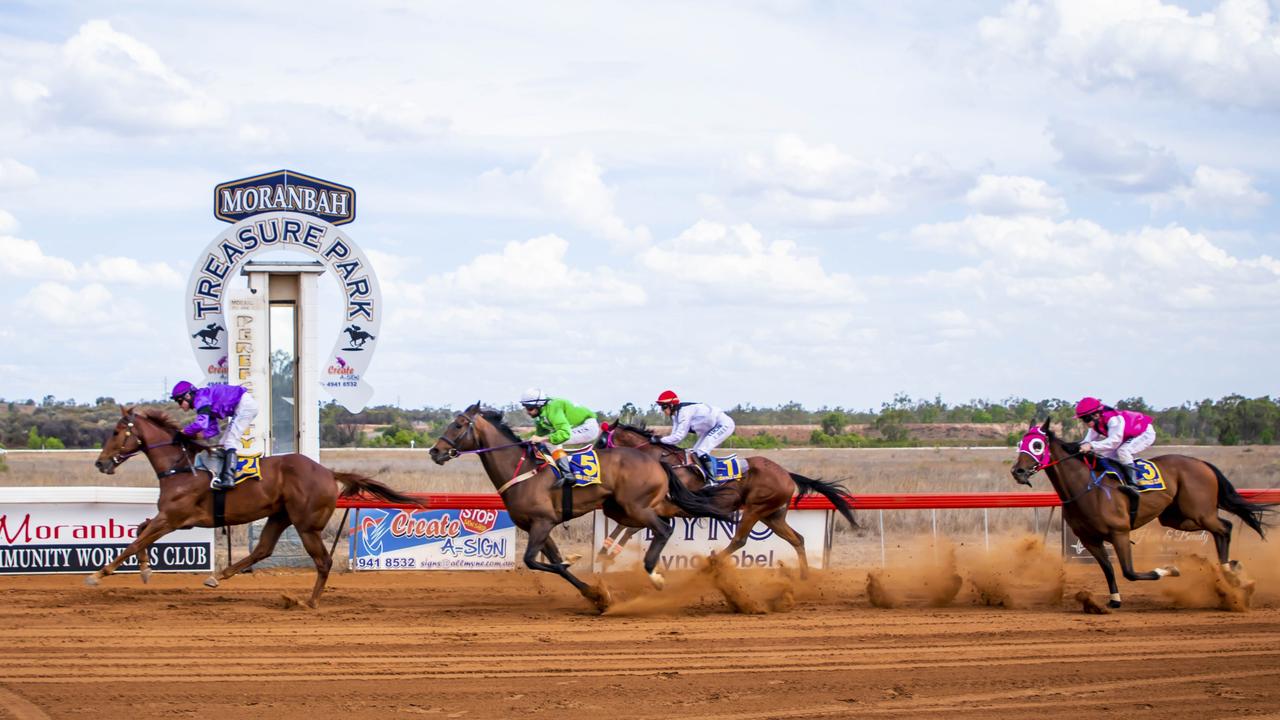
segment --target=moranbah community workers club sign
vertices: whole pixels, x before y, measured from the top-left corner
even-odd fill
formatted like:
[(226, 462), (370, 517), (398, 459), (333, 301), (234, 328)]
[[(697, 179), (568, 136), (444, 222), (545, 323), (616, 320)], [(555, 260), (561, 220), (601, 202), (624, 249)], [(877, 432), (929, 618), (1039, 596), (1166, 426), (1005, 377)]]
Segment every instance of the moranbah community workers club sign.
[(185, 314), (192, 349), (208, 383), (237, 382), (228, 359), (237, 340), (235, 328), (229, 329), (224, 309), (228, 288), (243, 264), (257, 253), (282, 250), (308, 254), (321, 262), (342, 288), (345, 304), (341, 330), (320, 376), (320, 384), (338, 402), (352, 412), (361, 411), (373, 394), (363, 377), (377, 344), (382, 316), (380, 290), (372, 265), (357, 245), (339, 227), (355, 220), (356, 194), (352, 188), (291, 171), (283, 170), (219, 184), (214, 191), (214, 215), (232, 226), (217, 235), (199, 255), (188, 284)]

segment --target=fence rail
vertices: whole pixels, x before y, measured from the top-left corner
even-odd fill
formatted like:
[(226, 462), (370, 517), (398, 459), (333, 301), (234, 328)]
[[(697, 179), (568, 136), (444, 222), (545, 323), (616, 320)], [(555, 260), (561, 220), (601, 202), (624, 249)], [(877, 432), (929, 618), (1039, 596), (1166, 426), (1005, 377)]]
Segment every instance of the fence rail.
[[(906, 510), (1061, 507), (1061, 501), (1055, 492), (1036, 492), (903, 493), (866, 493), (850, 495), (851, 504), (857, 510)], [(427, 509), (505, 509), (501, 496), (490, 493), (439, 493), (417, 494), (409, 494), (421, 500)], [(368, 497), (359, 496), (338, 499), (338, 508), (384, 508), (416, 509), (414, 505), (391, 503)], [(1239, 493), (1249, 501), (1262, 503), (1280, 503), (1280, 488), (1266, 489), (1240, 489)], [(834, 509), (826, 497), (812, 496), (792, 500), (791, 507), (811, 510)]]

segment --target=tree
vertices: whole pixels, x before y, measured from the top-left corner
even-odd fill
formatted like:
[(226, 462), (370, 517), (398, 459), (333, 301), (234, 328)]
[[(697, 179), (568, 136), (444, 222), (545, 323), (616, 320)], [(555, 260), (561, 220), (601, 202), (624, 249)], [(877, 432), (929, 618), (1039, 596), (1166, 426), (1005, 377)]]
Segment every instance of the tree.
[(844, 430), (848, 423), (848, 418), (844, 412), (836, 410), (828, 413), (822, 418), (820, 423), (822, 433), (829, 436), (836, 436), (844, 434)]
[(43, 440), (38, 433), (36, 427), (32, 426), (29, 430), (27, 437), (27, 447), (30, 449), (42, 449), (43, 445)]

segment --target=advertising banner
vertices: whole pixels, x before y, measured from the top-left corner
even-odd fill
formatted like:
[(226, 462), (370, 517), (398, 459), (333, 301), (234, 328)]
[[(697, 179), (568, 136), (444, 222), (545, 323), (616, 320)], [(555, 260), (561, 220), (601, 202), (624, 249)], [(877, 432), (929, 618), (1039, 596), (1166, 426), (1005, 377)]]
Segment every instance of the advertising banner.
[[(674, 532), (660, 557), (657, 571), (698, 568), (712, 552), (724, 549), (730, 542), (737, 529), (738, 522), (725, 522), (702, 518), (673, 518)], [(796, 554), (794, 548), (763, 524), (758, 523), (752, 530), (746, 545), (730, 558), (738, 568), (775, 567), (781, 562), (789, 567), (796, 567)], [(791, 510), (787, 515), (787, 522), (804, 537), (806, 555), (809, 565), (814, 568), (825, 568), (827, 540), (830, 523), (830, 510)], [(651, 531), (645, 529), (632, 536), (610, 568), (618, 570), (642, 564), (644, 554), (652, 537)], [(593, 554), (593, 571), (600, 572), (599, 552), (608, 536), (619, 526), (597, 511), (594, 515)]]
[(356, 570), (502, 570), (515, 568), (515, 527), (507, 511), (483, 509), (437, 510), (360, 509), (353, 517), (350, 539), (351, 566)]
[[(1163, 564), (1173, 562), (1179, 554), (1200, 554), (1216, 559), (1216, 552), (1211, 533), (1204, 531), (1189, 532), (1165, 527), (1154, 522), (1130, 532), (1134, 556), (1144, 562)], [(1097, 564), (1095, 560), (1075, 534), (1069, 525), (1064, 522), (1062, 535), (1064, 560)], [(1114, 549), (1108, 544), (1103, 544), (1109, 556), (1115, 563)]]
[[(0, 574), (91, 573), (114, 559), (137, 536), (137, 525), (156, 513), (155, 503), (67, 502), (22, 502), (0, 497)], [(154, 571), (211, 571), (213, 567), (213, 530), (208, 528), (192, 528), (171, 533), (149, 548), (149, 564)], [(131, 558), (119, 567), (120, 572), (137, 571), (137, 558)]]

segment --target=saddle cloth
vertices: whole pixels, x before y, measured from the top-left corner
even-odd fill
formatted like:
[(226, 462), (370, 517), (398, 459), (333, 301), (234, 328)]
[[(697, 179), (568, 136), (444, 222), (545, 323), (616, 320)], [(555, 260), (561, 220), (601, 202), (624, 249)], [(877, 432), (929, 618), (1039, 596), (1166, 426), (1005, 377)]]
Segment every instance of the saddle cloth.
[[(576, 450), (568, 450), (568, 463), (574, 476), (572, 479), (574, 487), (583, 487), (601, 483), (602, 479), (598, 457), (596, 451), (593, 447), (588, 447)], [(558, 467), (551, 458), (543, 456), (549, 462), (553, 472), (559, 478), (562, 474)]]
[(712, 456), (714, 472), (711, 482), (719, 483), (741, 479), (747, 472), (749, 468), (747, 461), (735, 455), (723, 457)]
[[(262, 458), (261, 454), (244, 456), (237, 456), (236, 471), (234, 482), (236, 486), (247, 480), (261, 480), (260, 462)], [(221, 473), (223, 461), (219, 453), (201, 452), (196, 459), (195, 466), (197, 470), (203, 469), (208, 471), (215, 476)]]
[[(1146, 459), (1135, 459), (1135, 466), (1137, 470), (1135, 474), (1135, 480), (1139, 493), (1166, 489), (1166, 485), (1158, 466)], [(1103, 458), (1102, 463), (1102, 470), (1101, 475), (1114, 475), (1118, 480), (1123, 481), (1123, 472), (1115, 461)]]

